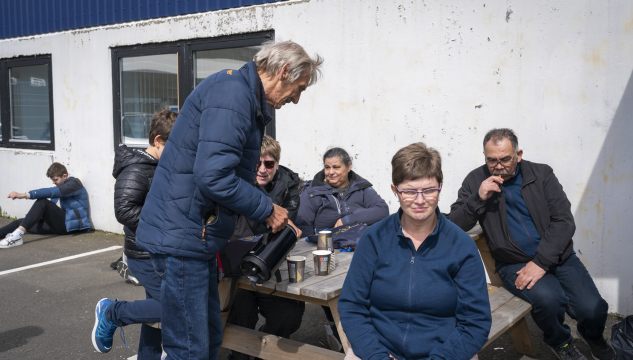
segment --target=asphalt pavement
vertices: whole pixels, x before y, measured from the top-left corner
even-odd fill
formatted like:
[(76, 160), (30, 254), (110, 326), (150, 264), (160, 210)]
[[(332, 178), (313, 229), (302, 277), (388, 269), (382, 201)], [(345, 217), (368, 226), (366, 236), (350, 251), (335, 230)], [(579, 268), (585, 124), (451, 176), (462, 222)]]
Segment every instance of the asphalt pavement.
[[(109, 250), (46, 265), (2, 274), (5, 271), (88, 253), (123, 245), (123, 236), (109, 233), (93, 232), (62, 236), (25, 234), (23, 246), (0, 250), (0, 359), (127, 359), (137, 354), (140, 325), (132, 325), (124, 328), (124, 335), (128, 348), (123, 343), (117, 330), (112, 350), (105, 355), (94, 351), (91, 340), (91, 332), (94, 325), (94, 311), (97, 301), (105, 297), (130, 301), (143, 299), (145, 295), (142, 288), (125, 283), (119, 275), (108, 266), (120, 256), (122, 249)], [(320, 306), (307, 304), (301, 327), (290, 339), (327, 348), (324, 326), (328, 324)], [(514, 350), (510, 336), (506, 333), (478, 354), (480, 359), (519, 360), (524, 356)], [(556, 359), (542, 340), (542, 333), (528, 315), (528, 322), (539, 351), (535, 359), (544, 360)], [(605, 335), (610, 336), (610, 328), (620, 320), (609, 316)], [(591, 358), (586, 346), (577, 341), (578, 346), (585, 355)], [(219, 359), (226, 359), (228, 352), (225, 348), (219, 350)], [(569, 323), (575, 337), (575, 323), (568, 318)], [(0, 227), (11, 221), (0, 217)]]

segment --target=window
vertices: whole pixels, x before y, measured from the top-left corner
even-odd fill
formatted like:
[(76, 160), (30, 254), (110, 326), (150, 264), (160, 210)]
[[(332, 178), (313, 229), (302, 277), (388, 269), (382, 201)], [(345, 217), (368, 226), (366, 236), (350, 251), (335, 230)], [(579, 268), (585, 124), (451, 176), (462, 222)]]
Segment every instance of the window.
[(22, 57), (7, 59), (0, 59), (0, 146), (4, 147), (46, 149), (54, 150), (53, 112), (52, 91), (52, 64), (50, 55)]
[[(200, 82), (210, 75), (223, 69), (238, 69), (245, 63), (251, 61), (262, 43), (273, 38), (273, 32), (268, 31), (258, 33), (227, 36), (217, 38), (189, 40), (171, 43), (151, 44), (112, 48), (115, 148), (122, 144), (132, 147), (147, 147), (149, 128), (153, 114), (164, 109), (179, 111), (187, 97)], [(275, 137), (274, 121), (266, 127), (266, 133)], [(269, 106), (269, 112), (274, 115), (274, 109)]]

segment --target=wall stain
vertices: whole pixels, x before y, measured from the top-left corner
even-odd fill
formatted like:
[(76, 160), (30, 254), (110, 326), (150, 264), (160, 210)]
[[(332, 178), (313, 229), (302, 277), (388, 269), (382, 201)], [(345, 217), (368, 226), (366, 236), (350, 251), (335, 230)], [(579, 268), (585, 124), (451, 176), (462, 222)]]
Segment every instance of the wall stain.
[(603, 39), (598, 47), (590, 50), (588, 54), (583, 55), (584, 61), (592, 65), (602, 67), (606, 66), (606, 62), (605, 58), (607, 54), (609, 42), (605, 39)]
[(633, 9), (632, 7), (630, 14), (630, 16), (629, 21), (624, 24), (624, 32), (633, 31)]

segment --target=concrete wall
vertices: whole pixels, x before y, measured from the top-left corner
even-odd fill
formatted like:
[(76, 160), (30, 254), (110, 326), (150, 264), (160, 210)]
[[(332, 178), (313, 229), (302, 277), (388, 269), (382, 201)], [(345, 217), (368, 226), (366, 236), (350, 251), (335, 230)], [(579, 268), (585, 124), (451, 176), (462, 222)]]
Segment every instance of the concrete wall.
[[(305, 46), (309, 52), (318, 52), (326, 58), (324, 79), (304, 93), (299, 105), (289, 105), (277, 112), (277, 136), (282, 146), (282, 162), (309, 179), (320, 169), (322, 153), (330, 146), (343, 146), (354, 156), (354, 169), (373, 183), (376, 190), (389, 202), (392, 212), (398, 208), (390, 189), (390, 157), (401, 147), (420, 140), (438, 149), (444, 157), (445, 184), (440, 208), (447, 212), (465, 175), (483, 161), (481, 140), (488, 129), (501, 126), (515, 128), (527, 160), (551, 164), (572, 203), (578, 229), (575, 238), (577, 253), (588, 268), (613, 313), (633, 314), (633, 280), (630, 205), (633, 194), (633, 162), (627, 141), (633, 129), (633, 3), (622, 1), (369, 1), (337, 1), (313, 0), (282, 3), (0, 41), (0, 57), (52, 53), (53, 64), (56, 152), (1, 149), (2, 191), (22, 191), (51, 184), (44, 176), (47, 165), (53, 160), (68, 164), (71, 173), (79, 177), (90, 191), (93, 222), (98, 229), (122, 232), (113, 215), (112, 80), (109, 47), (275, 29), (277, 39), (291, 39)], [(14, 217), (23, 215), (30, 202), (0, 200), (1, 209)]]

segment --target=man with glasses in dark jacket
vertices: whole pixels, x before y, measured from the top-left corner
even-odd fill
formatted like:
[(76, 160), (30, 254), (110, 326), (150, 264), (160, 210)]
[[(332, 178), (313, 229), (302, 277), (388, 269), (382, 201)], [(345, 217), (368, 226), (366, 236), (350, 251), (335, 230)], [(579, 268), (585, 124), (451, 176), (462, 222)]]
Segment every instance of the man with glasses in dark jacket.
[(603, 360), (613, 359), (615, 355), (603, 336), (609, 306), (599, 293), (587, 270), (575, 254), (572, 239), (575, 229), (571, 206), (561, 185), (549, 166), (522, 160), (523, 151), (519, 149), (517, 136), (509, 129), (493, 129), (486, 134), (483, 144), (486, 164), (474, 170), (466, 177), (458, 194), (458, 199), (451, 207), (450, 220), (467, 232), (479, 221), (496, 264), (496, 268), (507, 289), (533, 305), (532, 317), (544, 334), (544, 340), (559, 358), (565, 360), (587, 360), (574, 345), (569, 326), (564, 324), (566, 312), (577, 321), (579, 337), (590, 346), (594, 359)]

